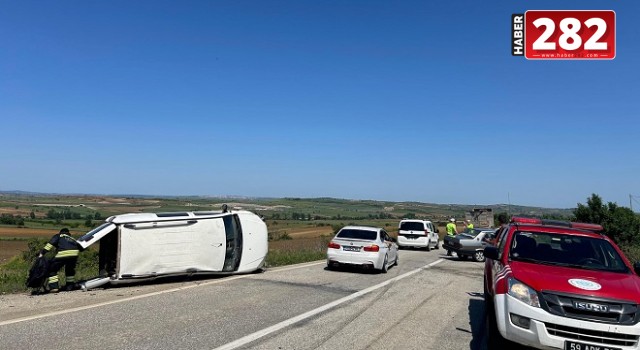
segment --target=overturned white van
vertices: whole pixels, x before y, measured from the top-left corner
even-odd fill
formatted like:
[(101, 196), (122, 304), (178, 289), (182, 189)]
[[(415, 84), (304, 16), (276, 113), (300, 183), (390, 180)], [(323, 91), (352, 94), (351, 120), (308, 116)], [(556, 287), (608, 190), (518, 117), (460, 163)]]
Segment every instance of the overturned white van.
[(78, 239), (78, 243), (85, 249), (99, 241), (99, 261), (100, 277), (82, 283), (81, 287), (85, 290), (108, 284), (116, 284), (137, 282), (161, 277), (204, 274), (229, 274), (254, 272), (264, 266), (268, 248), (268, 237), (267, 226), (260, 217), (248, 211), (229, 211), (207, 212), (142, 213), (124, 214), (110, 217), (101, 225)]

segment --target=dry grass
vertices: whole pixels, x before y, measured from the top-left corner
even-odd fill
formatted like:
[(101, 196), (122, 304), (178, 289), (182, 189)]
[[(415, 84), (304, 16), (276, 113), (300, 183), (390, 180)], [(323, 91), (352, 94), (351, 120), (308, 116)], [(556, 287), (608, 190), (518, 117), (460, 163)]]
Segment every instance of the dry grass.
[[(52, 229), (42, 229), (28, 228), (6, 227), (0, 227), (0, 238), (31, 238), (46, 237), (50, 237), (58, 232), (60, 230)], [(80, 231), (76, 232), (72, 232), (72, 234), (80, 233)]]
[(20, 254), (28, 248), (26, 240), (8, 240), (10, 241), (0, 240), (0, 264), (6, 263), (12, 258)]

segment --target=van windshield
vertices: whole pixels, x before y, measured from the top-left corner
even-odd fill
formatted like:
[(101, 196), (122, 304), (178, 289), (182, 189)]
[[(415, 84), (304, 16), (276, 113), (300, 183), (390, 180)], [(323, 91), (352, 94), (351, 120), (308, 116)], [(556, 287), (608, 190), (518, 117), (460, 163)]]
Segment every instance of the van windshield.
[(411, 231), (424, 231), (425, 229), (424, 224), (421, 222), (402, 222), (400, 225), (400, 230)]

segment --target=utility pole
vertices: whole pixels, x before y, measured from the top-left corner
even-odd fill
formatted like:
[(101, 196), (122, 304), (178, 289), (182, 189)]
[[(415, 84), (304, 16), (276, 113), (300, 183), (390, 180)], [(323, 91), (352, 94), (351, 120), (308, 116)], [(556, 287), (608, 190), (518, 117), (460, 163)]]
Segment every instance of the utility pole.
[(633, 202), (637, 202), (635, 203), (640, 204), (640, 201), (638, 201), (638, 198), (640, 198), (640, 196), (629, 194), (630, 208), (630, 209), (633, 213)]

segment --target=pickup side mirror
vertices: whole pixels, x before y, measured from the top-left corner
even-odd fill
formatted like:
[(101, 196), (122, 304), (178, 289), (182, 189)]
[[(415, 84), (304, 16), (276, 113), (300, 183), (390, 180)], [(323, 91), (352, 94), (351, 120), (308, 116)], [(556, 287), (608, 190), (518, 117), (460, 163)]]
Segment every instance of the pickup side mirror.
[(636, 262), (633, 264), (634, 270), (634, 272), (638, 275), (640, 275), (640, 262)]
[(484, 256), (487, 258), (495, 260), (498, 260), (499, 255), (497, 247), (492, 246), (488, 246), (484, 248)]

